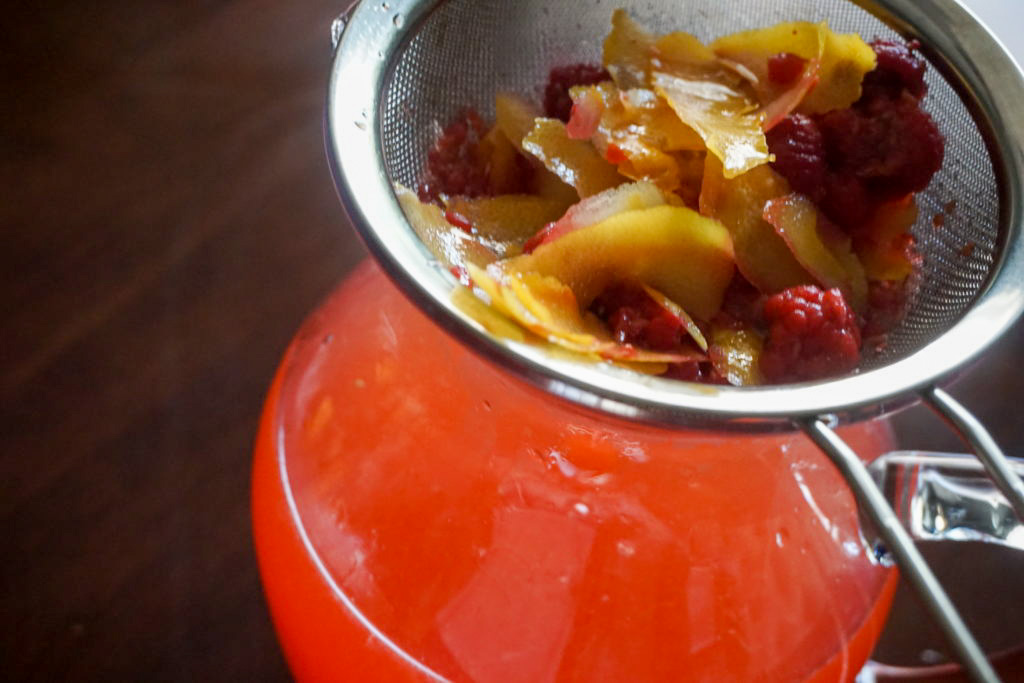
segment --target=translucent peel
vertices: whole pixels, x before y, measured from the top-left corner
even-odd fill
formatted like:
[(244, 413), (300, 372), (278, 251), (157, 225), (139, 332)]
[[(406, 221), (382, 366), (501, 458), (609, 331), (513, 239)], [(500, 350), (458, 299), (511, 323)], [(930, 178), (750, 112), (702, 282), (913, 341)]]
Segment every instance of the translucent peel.
[(522, 145), (522, 141), (533, 129), (535, 120), (543, 115), (542, 111), (534, 104), (521, 96), (511, 93), (498, 93), (495, 97), (496, 126), (503, 132), (508, 141), (512, 143), (520, 153), (527, 154)]
[(561, 216), (563, 208), (560, 202), (531, 195), (506, 194), (492, 197), (468, 198), (459, 196), (444, 198), (446, 209), (463, 218), (472, 225), (475, 232), (487, 239), (510, 243), (520, 247), (540, 229)]
[(605, 112), (605, 98), (602, 93), (602, 89), (597, 86), (575, 86), (569, 91), (573, 102), (570, 118), (567, 124), (567, 133), (570, 138), (576, 140), (588, 140), (597, 132)]
[(822, 24), (822, 30), (825, 37), (825, 46), (821, 59), (821, 80), (818, 86), (808, 94), (799, 108), (802, 113), (817, 114), (848, 107), (861, 97), (863, 77), (877, 66), (877, 58), (873, 49), (857, 34), (836, 34)]
[(550, 171), (567, 184), (575, 188), (581, 198), (587, 197), (620, 184), (625, 180), (610, 163), (603, 159), (589, 142), (570, 139), (564, 123), (555, 119), (537, 118), (531, 130), (522, 140), (522, 147), (525, 152), (537, 158)]
[(481, 240), (449, 223), (445, 218), (441, 208), (433, 204), (422, 203), (414, 192), (396, 183), (395, 190), (396, 196), (411, 226), (433, 255), (447, 268), (465, 269), (469, 265), (484, 266), (496, 260), (501, 249), (498, 244), (493, 248), (486, 246)]
[(667, 353), (647, 351), (611, 340), (607, 331), (592, 315), (582, 315), (573, 291), (553, 277), (532, 273), (521, 273), (508, 270), (496, 263), (486, 271), (471, 265), (469, 271), (473, 284), (487, 295), (495, 309), (514, 320), (528, 330), (551, 343), (577, 353), (594, 354), (602, 358), (641, 363), (669, 363), (690, 361), (704, 356), (696, 353)]
[(624, 89), (649, 87), (650, 59), (654, 44), (654, 37), (630, 17), (628, 13), (622, 8), (614, 10), (611, 22), (612, 28), (603, 45), (603, 64), (619, 88)]
[(632, 281), (648, 285), (663, 293), (698, 318), (708, 320), (719, 310), (725, 290), (734, 272), (732, 243), (728, 233), (720, 223), (701, 216), (688, 208), (665, 205), (619, 213), (591, 226), (574, 231), (527, 254), (504, 261), (502, 266), (511, 271), (556, 277), (571, 288), (580, 304), (585, 308), (607, 287), (615, 282)]
[(716, 218), (726, 227), (732, 238), (737, 268), (746, 279), (764, 294), (774, 294), (787, 288), (803, 284), (810, 284), (815, 281), (795, 257), (773, 226), (763, 219), (763, 207), (771, 200), (789, 193), (789, 184), (768, 166), (762, 166), (733, 179), (727, 179), (723, 176), (721, 164), (716, 158), (709, 155), (706, 161), (704, 181), (700, 198), (701, 213)]
[(655, 142), (665, 151), (703, 151), (705, 147), (702, 139), (694, 130), (679, 120), (670, 106), (651, 89), (636, 88), (618, 92), (618, 100), (622, 107), (622, 114), (625, 120), (619, 127), (634, 126), (640, 135)]
[(709, 152), (722, 160), (725, 178), (733, 178), (772, 160), (762, 128), (762, 117), (755, 112), (758, 106), (755, 101), (728, 85), (701, 76), (688, 77), (657, 71), (651, 75), (656, 92), (666, 100), (681, 120), (696, 131), (704, 141)]
[(644, 285), (642, 287), (649, 297), (653, 300), (663, 309), (667, 311), (674, 317), (675, 317), (702, 351), (708, 351), (708, 344), (703, 334), (691, 316), (690, 316), (677, 304), (660, 292), (648, 286)]
[(528, 334), (525, 329), (500, 312), (494, 307), (486, 303), (476, 296), (466, 287), (459, 285), (452, 291), (452, 303), (461, 311), (477, 322), (488, 332), (499, 337), (522, 343), (529, 340)]
[(497, 195), (508, 194), (519, 190), (522, 171), (517, 162), (519, 155), (518, 149), (509, 140), (498, 125), (494, 125), (481, 141), (481, 151), (487, 161), (489, 188)]
[(674, 152), (704, 150), (704, 143), (694, 130), (683, 123), (665, 101), (651, 90), (642, 88), (620, 91), (611, 81), (594, 86), (577, 86), (570, 91), (574, 101), (573, 112), (568, 125), (569, 132), (578, 131), (577, 135), (590, 139), (607, 160), (616, 165), (619, 173), (631, 179), (650, 181), (665, 191), (675, 191), (684, 183), (685, 175)]
[(904, 198), (886, 203), (880, 206), (871, 220), (858, 233), (854, 243), (857, 255), (864, 267), (867, 277), (872, 280), (886, 280), (903, 281), (914, 272), (913, 238), (911, 231), (917, 220), (918, 208), (912, 196)]
[(607, 359), (596, 354), (575, 351), (539, 338), (527, 330), (520, 324), (474, 294), (469, 288), (459, 285), (452, 291), (452, 303), (461, 311), (479, 324), (492, 335), (518, 343), (544, 345), (549, 354), (569, 361), (591, 363), (607, 361), (615, 365), (641, 374), (656, 375), (663, 374), (668, 368), (668, 364), (663, 362)]
[(686, 73), (690, 75), (701, 73), (706, 75), (713, 74), (716, 81), (727, 83), (734, 80), (722, 71), (713, 51), (693, 35), (682, 31), (677, 31), (657, 38), (652, 49), (652, 64), (657, 69), (674, 73)]
[(715, 370), (733, 386), (752, 386), (762, 384), (764, 380), (760, 370), (760, 356), (763, 349), (763, 340), (760, 334), (751, 329), (736, 329), (717, 326), (712, 329), (712, 344), (709, 357)]
[(665, 196), (654, 184), (647, 182), (636, 182), (609, 189), (582, 200), (568, 209), (566, 213), (546, 229), (537, 246), (551, 242), (574, 231), (600, 222), (618, 213), (667, 204)]
[(708, 150), (723, 161), (727, 177), (733, 177), (771, 160), (758, 112), (759, 103), (744, 91), (742, 79), (718, 62), (713, 52), (692, 35), (679, 32), (656, 38), (629, 17), (625, 11), (617, 10), (613, 15), (611, 32), (605, 42), (603, 55), (604, 65), (621, 91), (653, 89), (666, 101), (682, 123), (697, 133)]
[(827, 288), (838, 287), (855, 310), (864, 312), (867, 300), (867, 282), (863, 267), (852, 250), (851, 240), (821, 217), (813, 203), (806, 197), (794, 193), (768, 202), (764, 209), (764, 219), (772, 225), (790, 248), (794, 256), (821, 285)]
[[(764, 28), (736, 33), (718, 38), (710, 46), (717, 56), (742, 65), (756, 77), (755, 88), (762, 103), (772, 103), (788, 97), (785, 105), (807, 114), (815, 114), (848, 107), (860, 97), (863, 76), (876, 67), (876, 57), (873, 50), (857, 34), (837, 34), (828, 27), (827, 23), (787, 22)], [(795, 85), (773, 83), (769, 76), (768, 63), (770, 58), (781, 53), (792, 53), (808, 61), (804, 73)], [(817, 85), (812, 88), (808, 88), (811, 69), (817, 70)], [(776, 111), (766, 118), (770, 121), (780, 113)], [(774, 105), (781, 111), (783, 101)]]
[(769, 69), (769, 59), (784, 52), (795, 55), (808, 62), (816, 59), (819, 66), (826, 44), (824, 32), (828, 30), (825, 25), (808, 22), (787, 22), (768, 27), (736, 33), (721, 37), (712, 42), (710, 46), (716, 56), (743, 66), (753, 77), (752, 85), (760, 101), (766, 103), (776, 100), (789, 88), (790, 84), (778, 84), (771, 79)]
[(537, 168), (533, 180), (533, 191), (542, 197), (560, 202), (565, 209), (579, 198), (576, 190), (542, 165), (523, 148), (523, 140), (533, 129), (537, 118), (542, 117), (542, 112), (536, 105), (521, 96), (511, 93), (498, 93), (495, 98), (496, 128), (513, 147), (517, 153), (532, 161)]
[(821, 65), (820, 60), (816, 58), (808, 61), (801, 76), (787, 89), (783, 91), (762, 108), (763, 129), (768, 132), (795, 110), (807, 96), (819, 84)]
[(539, 164), (534, 170), (532, 186), (534, 193), (538, 196), (556, 203), (561, 207), (563, 212), (581, 199), (575, 188), (563, 182), (560, 178), (543, 166)]

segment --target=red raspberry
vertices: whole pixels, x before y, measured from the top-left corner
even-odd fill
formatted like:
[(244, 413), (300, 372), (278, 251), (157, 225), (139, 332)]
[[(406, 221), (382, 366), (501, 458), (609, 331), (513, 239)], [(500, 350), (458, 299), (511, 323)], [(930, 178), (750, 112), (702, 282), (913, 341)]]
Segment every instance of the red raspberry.
[(899, 100), (876, 99), (856, 108), (831, 112), (820, 118), (819, 125), (824, 137), (829, 162), (838, 172), (855, 176), (868, 185), (878, 199), (895, 198), (924, 189), (941, 166), (944, 154), (944, 140), (930, 115), (920, 109), (916, 100), (904, 94)]
[(670, 351), (679, 349), (688, 334), (682, 326), (677, 318), (660, 306), (644, 291), (637, 287), (624, 284), (620, 284), (607, 288), (591, 306), (591, 310), (608, 325), (617, 341), (623, 344), (631, 344), (642, 348), (661, 351)]
[(441, 194), (454, 195), (477, 196), (488, 194), (489, 180), (487, 165), (479, 148), (480, 140), (486, 132), (486, 126), (477, 112), (471, 109), (465, 109), (446, 127), (432, 149), (428, 153), (425, 178), (419, 189), (419, 196), (424, 201), (435, 201)]
[(892, 330), (904, 317), (907, 303), (908, 293), (906, 281), (873, 281), (869, 282), (868, 299), (868, 307), (865, 324), (862, 332), (865, 340), (882, 337)]
[(830, 220), (850, 232), (854, 232), (871, 218), (878, 204), (878, 200), (873, 197), (860, 179), (852, 175), (830, 171), (826, 176), (824, 198), (820, 205), (821, 209)]
[(572, 102), (569, 92), (571, 87), (579, 85), (594, 85), (611, 78), (601, 65), (573, 64), (551, 69), (544, 95), (544, 106), (546, 115), (551, 118), (556, 118), (568, 123), (571, 114)]
[(818, 202), (823, 198), (825, 189), (824, 184), (826, 169), (825, 144), (822, 134), (814, 120), (802, 114), (791, 114), (766, 133), (769, 150), (777, 157), (772, 167), (785, 178), (794, 190), (810, 197), (814, 202)]
[(692, 361), (683, 363), (674, 363), (669, 365), (668, 370), (661, 376), (681, 381), (687, 381), (708, 384), (728, 385), (728, 381), (718, 373), (710, 362), (704, 361)]
[(861, 337), (855, 315), (838, 289), (824, 291), (815, 286), (805, 285), (788, 289), (767, 299), (764, 305), (764, 318), (770, 329), (761, 358), (761, 370), (767, 380), (773, 383), (799, 382), (839, 375), (854, 370), (859, 362)]
[(924, 80), (926, 69), (926, 62), (914, 55), (911, 46), (897, 42), (877, 40), (871, 43), (877, 58), (877, 67), (866, 75), (863, 84), (863, 99), (868, 100), (883, 97), (894, 99), (899, 98), (904, 90), (917, 100), (926, 94), (927, 86)]
[(736, 329), (741, 329), (754, 326), (760, 323), (762, 316), (761, 308), (763, 303), (761, 293), (741, 275), (737, 271), (724, 295), (722, 307), (715, 317), (714, 324), (721, 327)]

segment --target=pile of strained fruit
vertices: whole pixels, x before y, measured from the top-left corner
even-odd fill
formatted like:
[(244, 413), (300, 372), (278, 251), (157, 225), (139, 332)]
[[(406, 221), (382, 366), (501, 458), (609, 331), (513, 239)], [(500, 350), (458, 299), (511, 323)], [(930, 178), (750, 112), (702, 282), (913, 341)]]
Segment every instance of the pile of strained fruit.
[(919, 106), (925, 92), (925, 63), (914, 54), (915, 45), (834, 33), (826, 24), (796, 22), (725, 36), (707, 45), (683, 32), (656, 37), (619, 9), (603, 47), (603, 65), (575, 64), (553, 68), (544, 91), (543, 109), (518, 94), (502, 93), (495, 98), (496, 122), (489, 127), (474, 110), (465, 110), (441, 132), (429, 154), (419, 192), (396, 188), (408, 220), (435, 255), (467, 286), (456, 294), (459, 304), (492, 332), (683, 380), (741, 385), (806, 381), (854, 371), (866, 346), (884, 344), (885, 333), (900, 321), (919, 261), (910, 231), (918, 216), (913, 194), (925, 188), (942, 163), (944, 142), (934, 122)]

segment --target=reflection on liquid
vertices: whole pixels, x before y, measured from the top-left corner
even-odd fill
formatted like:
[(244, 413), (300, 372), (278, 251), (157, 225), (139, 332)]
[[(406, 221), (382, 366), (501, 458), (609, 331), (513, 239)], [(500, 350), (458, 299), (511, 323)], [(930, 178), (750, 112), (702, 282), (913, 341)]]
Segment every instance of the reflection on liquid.
[[(438, 614), (437, 622), (441, 638), (460, 666), (475, 681), (525, 682), (554, 680), (571, 633), (574, 614), (573, 593), (580, 579), (596, 534), (591, 525), (556, 512), (510, 507), (497, 511), (490, 550), (470, 581)], [(481, 634), (492, 634), (492, 638), (480, 638)]]

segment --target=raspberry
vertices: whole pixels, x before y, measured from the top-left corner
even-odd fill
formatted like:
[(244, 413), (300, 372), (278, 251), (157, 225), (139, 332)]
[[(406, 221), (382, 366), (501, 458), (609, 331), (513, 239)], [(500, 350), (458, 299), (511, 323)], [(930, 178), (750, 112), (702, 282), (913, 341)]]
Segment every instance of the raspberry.
[(776, 383), (805, 381), (843, 374), (857, 368), (861, 338), (855, 315), (838, 289), (824, 291), (815, 286), (803, 285), (788, 289), (767, 299), (764, 305), (764, 318), (769, 327), (768, 337), (760, 360), (762, 373), (769, 382)]
[(579, 85), (593, 85), (610, 79), (610, 75), (599, 65), (574, 64), (570, 65), (551, 68), (544, 95), (544, 106), (546, 115), (551, 118), (556, 118), (568, 123), (571, 113), (572, 101), (569, 92), (571, 87)]
[(853, 175), (846, 175), (830, 171), (826, 176), (824, 198), (820, 206), (827, 218), (850, 232), (854, 232), (868, 221), (876, 209), (878, 202), (869, 192), (862, 181)]
[(619, 284), (606, 289), (592, 305), (591, 310), (608, 325), (617, 341), (623, 344), (631, 344), (642, 348), (661, 351), (669, 351), (679, 349), (687, 333), (677, 318), (660, 306), (640, 288), (624, 284)]
[(489, 184), (488, 169), (479, 148), (480, 140), (486, 132), (486, 126), (477, 112), (471, 109), (465, 109), (446, 127), (432, 149), (428, 152), (425, 179), (419, 189), (419, 196), (424, 201), (433, 201), (443, 194), (453, 195), (476, 196), (488, 194)]
[(693, 361), (682, 363), (674, 363), (669, 365), (668, 369), (662, 376), (671, 379), (709, 384), (727, 385), (728, 381), (718, 373), (710, 362), (704, 361)]
[(863, 333), (865, 339), (881, 338), (890, 331), (903, 319), (906, 308), (908, 293), (906, 281), (873, 280), (869, 282), (868, 299), (868, 308)]
[(863, 100), (869, 100), (881, 97), (895, 99), (901, 96), (903, 90), (916, 99), (920, 99), (926, 94), (927, 86), (924, 80), (926, 69), (926, 62), (913, 54), (912, 47), (898, 42), (875, 40), (871, 45), (876, 55), (877, 67), (866, 75), (863, 84)]
[(907, 94), (898, 99), (876, 99), (863, 103), (852, 109), (833, 111), (819, 118), (819, 126), (824, 137), (829, 165), (840, 173), (854, 176), (866, 184), (879, 199), (895, 198), (924, 189), (941, 166), (944, 153), (944, 141), (936, 125), (929, 115), (920, 109), (917, 101)]
[(725, 292), (721, 309), (715, 317), (714, 324), (721, 327), (733, 329), (741, 329), (754, 326), (760, 322), (762, 317), (761, 310), (762, 300), (761, 293), (737, 271)]
[(825, 143), (822, 134), (814, 120), (802, 114), (792, 114), (784, 119), (765, 134), (771, 153), (777, 157), (772, 167), (785, 178), (794, 190), (808, 196), (815, 202), (819, 202), (824, 196), (824, 182), (826, 170)]

